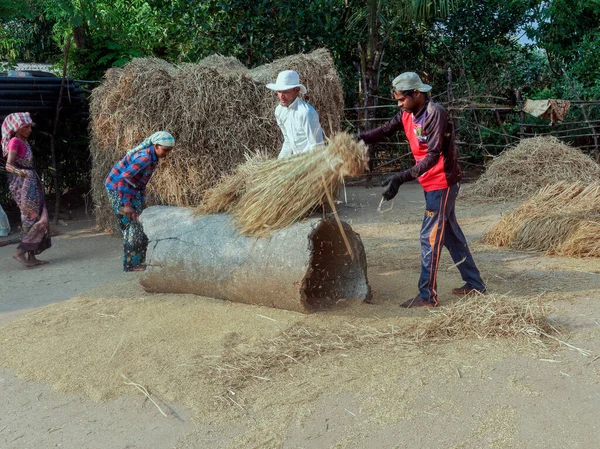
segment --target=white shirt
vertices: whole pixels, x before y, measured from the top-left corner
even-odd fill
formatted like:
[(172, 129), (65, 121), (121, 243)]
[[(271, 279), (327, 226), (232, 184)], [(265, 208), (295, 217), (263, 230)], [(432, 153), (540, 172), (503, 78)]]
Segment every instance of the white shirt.
[(284, 142), (278, 158), (278, 160), (292, 155), (310, 151), (319, 146), (323, 145), (323, 136), (317, 111), (309, 104), (298, 97), (287, 107), (278, 104), (275, 110), (275, 116), (278, 124), (283, 134)]

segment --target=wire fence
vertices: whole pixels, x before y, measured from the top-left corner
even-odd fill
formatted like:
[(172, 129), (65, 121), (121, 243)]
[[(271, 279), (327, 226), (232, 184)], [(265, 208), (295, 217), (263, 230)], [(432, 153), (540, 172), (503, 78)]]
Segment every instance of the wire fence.
[[(562, 141), (583, 151), (600, 163), (600, 100), (587, 101), (571, 100), (569, 109), (562, 121), (551, 123), (548, 119), (536, 117), (524, 112), (524, 102), (520, 97), (520, 93), (516, 91), (516, 104), (510, 104), (510, 100), (497, 97), (487, 97), (488, 103), (476, 103), (482, 97), (469, 97), (455, 98), (450, 101), (440, 101), (446, 108), (455, 126), (455, 137), (460, 153), (461, 163), (483, 169), (488, 162), (506, 149), (517, 144), (521, 139), (536, 136), (553, 136)], [(406, 138), (401, 134), (385, 142), (370, 147), (370, 176), (404, 168), (413, 163)], [(399, 111), (396, 102), (390, 98), (378, 97), (379, 104), (375, 106), (348, 108), (344, 110), (346, 128), (356, 132), (377, 127), (388, 121)]]

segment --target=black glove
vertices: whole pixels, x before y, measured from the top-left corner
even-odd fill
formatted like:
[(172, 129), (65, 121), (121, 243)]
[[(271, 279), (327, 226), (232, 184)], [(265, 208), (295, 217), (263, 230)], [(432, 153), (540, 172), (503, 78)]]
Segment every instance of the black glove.
[(389, 177), (382, 183), (382, 187), (388, 187), (382, 194), (383, 198), (388, 201), (394, 198), (398, 192), (399, 188), (404, 182), (399, 173)]

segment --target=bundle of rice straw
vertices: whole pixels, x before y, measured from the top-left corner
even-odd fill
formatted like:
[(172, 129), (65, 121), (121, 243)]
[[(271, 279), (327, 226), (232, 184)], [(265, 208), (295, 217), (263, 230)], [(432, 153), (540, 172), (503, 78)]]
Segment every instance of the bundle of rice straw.
[(103, 181), (112, 167), (125, 153), (146, 137), (159, 130), (168, 130), (176, 138), (176, 148), (166, 161), (162, 161), (148, 186), (148, 203), (184, 206), (198, 206), (205, 190), (215, 185), (222, 175), (230, 174), (233, 168), (244, 162), (244, 154), (262, 151), (274, 156), (280, 151), (283, 139), (274, 117), (274, 110), (279, 101), (274, 92), (266, 88), (264, 84), (275, 81), (279, 70), (290, 69), (298, 71), (310, 97), (309, 101), (319, 114), (322, 126), (326, 133), (340, 131), (343, 111), (343, 92), (333, 59), (327, 50), (321, 49), (308, 54), (293, 55), (251, 70), (235, 59), (217, 55), (211, 56), (196, 64), (172, 65), (159, 59), (135, 59), (122, 68), (115, 68), (108, 70), (101, 84), (93, 91), (90, 102), (90, 149), (92, 157), (92, 185), (96, 220), (101, 227), (116, 229), (116, 224), (104, 190)]
[(507, 201), (524, 199), (528, 198), (543, 187), (560, 182), (574, 182), (591, 183), (598, 180), (600, 176), (600, 166), (590, 157), (578, 150), (563, 143), (553, 136), (542, 136), (521, 140), (517, 146), (508, 149), (495, 158), (484, 174), (472, 185), (466, 186), (464, 193), (470, 199), (489, 199)]
[(298, 154), (284, 159), (276, 159), (258, 162), (256, 158), (250, 160), (236, 170), (234, 175), (227, 177), (207, 195), (208, 204), (200, 206), (200, 212), (209, 213), (216, 211), (226, 211), (232, 213), (241, 234), (258, 237), (268, 235), (271, 231), (287, 227), (307, 216), (315, 207), (331, 202), (344, 177), (354, 177), (363, 173), (367, 165), (367, 149), (363, 142), (357, 142), (348, 133), (340, 132), (328, 141), (327, 145), (310, 152)]
[(205, 191), (203, 195), (202, 202), (198, 209), (199, 213), (205, 214), (230, 213), (232, 208), (246, 191), (258, 166), (272, 158), (265, 152), (258, 152), (252, 155), (246, 154), (246, 162), (235, 168), (232, 174), (223, 175), (215, 186)]
[(483, 241), (496, 246), (507, 246), (514, 249), (544, 251), (550, 254), (578, 257), (600, 257), (599, 231), (600, 227), (600, 182), (588, 184), (581, 183), (558, 183), (540, 190), (537, 194), (514, 211), (506, 216), (490, 231), (484, 236)]
[(556, 254), (572, 257), (600, 257), (600, 213), (598, 213), (595, 221), (587, 220), (582, 221), (574, 232), (560, 245), (556, 248)]

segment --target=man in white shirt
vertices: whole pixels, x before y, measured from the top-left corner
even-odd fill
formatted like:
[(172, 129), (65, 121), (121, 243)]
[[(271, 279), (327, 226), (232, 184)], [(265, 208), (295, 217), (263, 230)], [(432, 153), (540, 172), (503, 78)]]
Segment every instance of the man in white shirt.
[(267, 84), (266, 87), (277, 92), (280, 103), (275, 110), (275, 117), (285, 139), (281, 150), (278, 159), (309, 151), (324, 144), (322, 131), (317, 113), (313, 107), (299, 97), (299, 93), (306, 94), (307, 88), (299, 82), (299, 76), (297, 72), (290, 70), (279, 72), (276, 83)]

